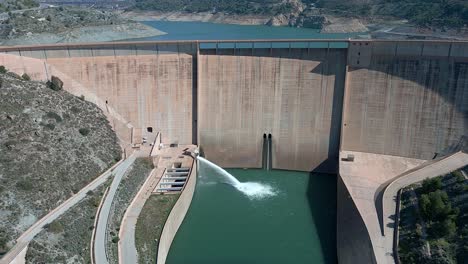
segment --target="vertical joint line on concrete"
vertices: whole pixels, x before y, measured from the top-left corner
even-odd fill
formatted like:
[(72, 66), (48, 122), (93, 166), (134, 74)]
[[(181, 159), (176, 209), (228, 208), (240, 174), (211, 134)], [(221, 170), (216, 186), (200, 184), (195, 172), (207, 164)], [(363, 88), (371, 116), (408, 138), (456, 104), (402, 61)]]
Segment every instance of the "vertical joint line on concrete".
[(451, 56), (452, 50), (453, 42), (450, 42), (448, 56), (449, 59)]
[(49, 59), (47, 58), (47, 54), (45, 50), (46, 49), (42, 49), (44, 56), (45, 60)]
[(46, 62), (43, 62), (44, 64), (45, 71), (47, 80), (49, 80), (49, 74), (47, 68)]
[(113, 53), (115, 59), (116, 57), (115, 45), (112, 45)]
[(67, 50), (68, 56), (70, 59), (71, 57), (69, 46), (67, 46)]

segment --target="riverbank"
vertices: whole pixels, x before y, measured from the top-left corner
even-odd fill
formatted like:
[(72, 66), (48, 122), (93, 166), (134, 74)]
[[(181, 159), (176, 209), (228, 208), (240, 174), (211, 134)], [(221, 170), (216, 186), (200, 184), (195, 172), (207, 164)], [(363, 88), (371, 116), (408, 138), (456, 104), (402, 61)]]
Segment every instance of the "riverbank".
[[(370, 19), (343, 17), (335, 15), (325, 14), (323, 26), (319, 31), (321, 33), (366, 33), (368, 38), (379, 39), (425, 39), (458, 40), (464, 40), (468, 39), (468, 28), (454, 30), (448, 29), (422, 28), (412, 24), (407, 20), (384, 18), (375, 18)], [(197, 13), (179, 12), (137, 11), (130, 11), (122, 13), (123, 18), (131, 19), (142, 22), (153, 21), (186, 22), (207, 22), (221, 24), (246, 25), (262, 25), (288, 27), (289, 19), (286, 17), (274, 17), (263, 15), (238, 15), (221, 13), (201, 12)]]
[[(132, 19), (138, 21), (161, 21), (184, 22), (206, 22), (224, 24), (247, 25), (259, 25), (282, 26), (288, 26), (289, 22), (289, 18), (273, 17), (265, 15), (241, 15), (227, 14), (220, 12), (216, 13), (206, 12), (192, 13), (176, 11), (178, 12), (139, 11), (131, 11), (122, 13), (122, 16), (128, 19)], [(346, 33), (367, 32), (368, 28), (358, 19), (346, 18), (347, 19), (327, 15), (321, 32), (326, 33)]]
[(164, 35), (166, 33), (149, 26), (135, 22), (131, 22), (126, 24), (118, 25), (92, 26), (73, 29), (65, 32), (57, 33), (50, 33), (52, 32), (31, 34), (10, 39), (6, 39), (0, 40), (0, 45), (4, 45), (8, 46), (17, 45), (45, 44), (64, 43), (102, 42), (130, 39), (150, 37)]
[(0, 17), (0, 45), (18, 45), (64, 43), (93, 42), (115, 41), (134, 38), (141, 38), (161, 35), (165, 33), (157, 29), (132, 20), (121, 17), (119, 13), (93, 9), (70, 7), (51, 7), (47, 8), (43, 8), (24, 10), (20, 10), (8, 13), (2, 13)]

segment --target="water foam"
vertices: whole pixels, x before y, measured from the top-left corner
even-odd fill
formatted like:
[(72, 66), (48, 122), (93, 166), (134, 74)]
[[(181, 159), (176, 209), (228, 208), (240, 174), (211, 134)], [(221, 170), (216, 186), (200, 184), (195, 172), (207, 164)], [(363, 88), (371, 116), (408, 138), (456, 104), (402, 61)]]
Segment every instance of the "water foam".
[(217, 165), (204, 158), (199, 156), (198, 160), (213, 169), (226, 180), (226, 183), (234, 187), (245, 195), (250, 198), (257, 199), (264, 198), (276, 195), (275, 189), (271, 185), (255, 182), (239, 182), (236, 178), (226, 171)]

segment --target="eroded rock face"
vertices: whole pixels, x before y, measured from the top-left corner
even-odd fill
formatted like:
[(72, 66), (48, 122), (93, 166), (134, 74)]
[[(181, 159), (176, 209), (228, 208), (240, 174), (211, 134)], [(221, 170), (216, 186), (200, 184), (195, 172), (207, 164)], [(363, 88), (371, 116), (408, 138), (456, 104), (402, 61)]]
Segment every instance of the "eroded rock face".
[(266, 25), (271, 26), (284, 26), (289, 25), (289, 17), (283, 14), (280, 14), (273, 17), (268, 21)]
[(301, 27), (317, 29), (322, 29), (324, 24), (326, 20), (324, 16), (320, 15), (307, 15), (301, 14), (300, 16), (291, 20), (289, 25), (293, 27)]
[[(82, 100), (62, 90), (56, 91), (49, 88), (43, 83), (23, 80), (18, 76), (7, 74), (0, 74), (0, 78), (3, 84), (0, 89), (0, 248), (6, 248), (23, 232), (32, 224), (31, 219), (39, 219), (83, 187), (113, 164), (120, 158), (120, 148), (115, 134), (101, 110), (93, 104)], [(80, 134), (80, 129), (90, 130), (87, 135)]]

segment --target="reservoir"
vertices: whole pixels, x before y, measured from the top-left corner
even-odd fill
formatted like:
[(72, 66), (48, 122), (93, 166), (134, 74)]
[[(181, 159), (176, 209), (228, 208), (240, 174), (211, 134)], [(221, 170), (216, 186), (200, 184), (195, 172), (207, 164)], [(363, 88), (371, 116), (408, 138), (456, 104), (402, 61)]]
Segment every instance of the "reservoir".
[(142, 23), (156, 28), (168, 34), (158, 36), (138, 39), (139, 40), (225, 40), (266, 39), (338, 39), (357, 38), (364, 33), (342, 33), (324, 34), (315, 29), (284, 27), (275, 27), (263, 25), (241, 25), (223, 24), (203, 22), (183, 22), (161, 21), (147, 21)]
[(200, 162), (199, 174), (193, 200), (183, 223), (177, 233), (169, 253), (167, 264), (196, 263), (266, 263), (336, 263), (335, 223), (336, 215), (336, 175), (312, 174), (294, 171), (250, 169), (231, 169), (227, 170), (241, 183), (253, 182), (267, 188), (257, 192), (258, 186), (254, 185), (249, 192), (239, 191), (215, 171)]

